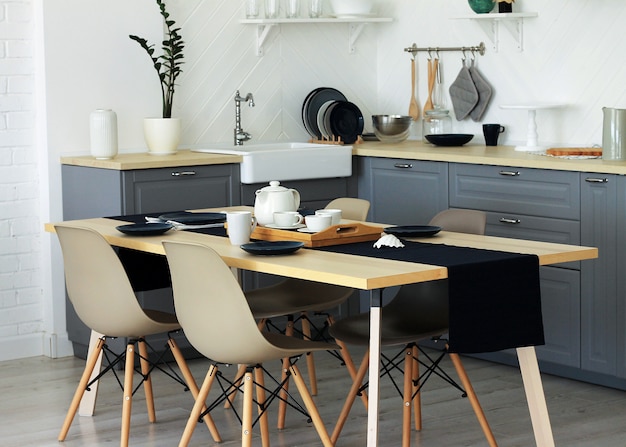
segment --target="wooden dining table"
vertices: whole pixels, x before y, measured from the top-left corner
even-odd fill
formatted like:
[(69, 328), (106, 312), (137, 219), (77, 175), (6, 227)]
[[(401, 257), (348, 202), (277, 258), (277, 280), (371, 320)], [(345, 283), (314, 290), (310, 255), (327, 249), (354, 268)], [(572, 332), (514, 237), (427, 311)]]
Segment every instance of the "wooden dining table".
[[(116, 226), (128, 223), (120, 218), (95, 218), (71, 221), (71, 224), (90, 228), (101, 234), (111, 245), (164, 256), (163, 240), (172, 240), (204, 243), (214, 249), (231, 268), (315, 281), (369, 291), (370, 297), (370, 365), (380, 365), (380, 320), (382, 316), (382, 289), (414, 283), (444, 279), (448, 277), (448, 269), (443, 266), (360, 256), (318, 250), (304, 249), (290, 255), (274, 256), (256, 256), (243, 251), (240, 247), (231, 245), (228, 238), (187, 231), (170, 231), (160, 236), (136, 236), (126, 235), (116, 230)], [(440, 231), (435, 237), (428, 238), (428, 243), (515, 253), (536, 255), (541, 266), (598, 258), (597, 248)], [(524, 346), (516, 349), (537, 447), (554, 447), (554, 440), (534, 346)], [(379, 367), (369, 367), (369, 398), (367, 432), (367, 447), (378, 446)], [(54, 224), (45, 224), (46, 231), (54, 232)], [(224, 210), (207, 209), (197, 211), (220, 211)], [(234, 207), (229, 209), (251, 209), (244, 207)], [(368, 222), (367, 225), (387, 226)], [(95, 404), (95, 391), (91, 398)]]

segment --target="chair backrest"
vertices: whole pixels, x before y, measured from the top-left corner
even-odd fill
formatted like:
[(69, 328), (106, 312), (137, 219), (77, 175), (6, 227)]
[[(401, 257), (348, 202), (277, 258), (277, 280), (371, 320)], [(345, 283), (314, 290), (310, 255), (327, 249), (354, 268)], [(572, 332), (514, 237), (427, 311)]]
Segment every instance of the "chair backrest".
[[(409, 321), (417, 327), (434, 329), (448, 327), (448, 284), (446, 280), (408, 284), (401, 287), (398, 293), (394, 298), (384, 309), (393, 310), (395, 314), (402, 313), (412, 316), (409, 318), (402, 321)], [(449, 209), (438, 213), (429, 224), (439, 226), (448, 231), (481, 235), (485, 234), (486, 220), (486, 213), (481, 211), (464, 209)]]
[(338, 198), (331, 201), (325, 208), (330, 209), (342, 209), (342, 218), (348, 219), (350, 220), (365, 221), (370, 207), (370, 202), (364, 199), (353, 198), (344, 198)]
[(477, 210), (463, 209), (448, 209), (440, 212), (431, 219), (430, 224), (441, 227), (445, 231), (473, 234), (484, 235), (486, 226), (486, 213)]
[(101, 234), (92, 229), (64, 224), (59, 224), (54, 226), (61, 246), (63, 256), (67, 294), (79, 318), (91, 329), (110, 337), (140, 337), (155, 333), (155, 324), (144, 312), (138, 302), (123, 266), (114, 250)]
[(260, 332), (241, 288), (230, 269), (213, 249), (203, 244), (168, 241), (163, 241), (171, 274), (176, 314), (188, 340), (203, 355), (217, 362), (236, 364), (251, 364), (260, 363), (267, 358), (272, 358), (275, 348)]

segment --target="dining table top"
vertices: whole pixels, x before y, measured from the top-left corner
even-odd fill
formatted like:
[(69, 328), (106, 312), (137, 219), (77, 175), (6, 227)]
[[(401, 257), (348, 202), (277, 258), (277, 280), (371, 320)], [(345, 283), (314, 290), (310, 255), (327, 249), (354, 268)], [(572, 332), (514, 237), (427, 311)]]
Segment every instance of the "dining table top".
[[(302, 249), (292, 254), (277, 256), (260, 256), (247, 253), (238, 246), (231, 245), (227, 237), (209, 235), (190, 231), (171, 230), (165, 234), (154, 236), (133, 236), (120, 233), (115, 227), (128, 223), (121, 216), (116, 219), (103, 217), (68, 221), (64, 223), (95, 229), (112, 245), (155, 254), (165, 255), (162, 240), (171, 240), (204, 243), (213, 248), (230, 267), (288, 277), (304, 279), (366, 290), (370, 290), (447, 278), (447, 268), (442, 266), (359, 256), (312, 249)], [(525, 240), (442, 231), (433, 237), (416, 239), (421, 242), (536, 255), (540, 265), (548, 265), (597, 258), (598, 248)], [(234, 210), (252, 210), (251, 207), (240, 206), (227, 208), (195, 210), (200, 212)], [(54, 232), (54, 224), (48, 222), (44, 229), (49, 232)], [(383, 228), (390, 225), (369, 222), (366, 224)]]

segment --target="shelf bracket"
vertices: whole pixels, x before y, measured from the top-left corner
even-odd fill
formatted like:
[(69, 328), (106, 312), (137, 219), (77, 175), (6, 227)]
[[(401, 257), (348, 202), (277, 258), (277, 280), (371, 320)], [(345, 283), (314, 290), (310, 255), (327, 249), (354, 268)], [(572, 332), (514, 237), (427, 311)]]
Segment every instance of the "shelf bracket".
[(507, 28), (516, 42), (518, 52), (523, 52), (523, 33), (524, 17), (517, 17), (519, 18), (503, 19), (495, 18), (491, 20), (476, 20), (480, 25), (491, 41), (494, 52), (498, 52), (500, 43), (500, 25), (503, 24), (505, 28)]
[(355, 45), (366, 24), (367, 23), (349, 23), (349, 45), (348, 50), (350, 54), (355, 53), (356, 50)]
[(256, 56), (263, 56), (263, 46), (272, 29), (278, 24), (275, 23), (269, 23), (265, 24), (257, 24), (256, 47)]

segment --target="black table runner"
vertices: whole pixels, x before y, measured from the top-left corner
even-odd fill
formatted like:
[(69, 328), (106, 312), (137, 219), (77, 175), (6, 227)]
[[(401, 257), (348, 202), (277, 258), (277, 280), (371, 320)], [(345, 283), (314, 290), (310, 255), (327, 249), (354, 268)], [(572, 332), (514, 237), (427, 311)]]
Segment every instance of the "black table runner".
[(325, 251), (444, 266), (448, 268), (449, 304), (449, 343), (451, 351), (463, 353), (491, 352), (511, 348), (544, 344), (544, 339), (539, 281), (539, 265), (537, 256), (435, 244), (404, 241), (405, 248), (374, 248), (372, 242), (367, 242), (320, 248)]
[[(405, 248), (374, 248), (372, 242), (366, 242), (318, 248), (325, 251), (444, 266), (448, 268), (449, 308), (449, 343), (451, 351), (461, 353), (491, 352), (516, 347), (543, 345), (544, 341), (539, 280), (539, 265), (537, 256), (488, 250), (407, 241), (403, 241)], [(135, 290), (147, 290), (154, 288), (155, 282), (161, 287), (166, 287), (169, 280), (169, 270), (164, 257), (122, 248), (119, 253)], [(146, 214), (110, 217), (112, 219), (133, 223), (144, 223)], [(226, 230), (222, 227), (187, 230), (210, 235), (226, 236)]]

